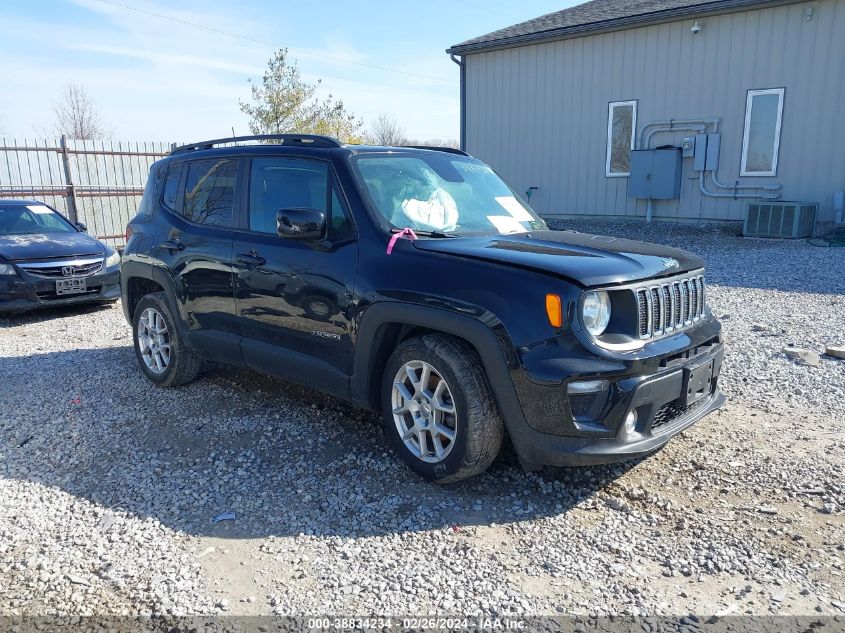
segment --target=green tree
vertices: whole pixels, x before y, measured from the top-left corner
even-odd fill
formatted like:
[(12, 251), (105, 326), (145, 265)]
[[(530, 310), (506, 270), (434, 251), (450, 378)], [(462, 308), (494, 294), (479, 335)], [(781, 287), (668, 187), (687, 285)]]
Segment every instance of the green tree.
[(278, 134), (287, 133), (332, 135), (344, 142), (359, 142), (362, 122), (346, 109), (342, 101), (329, 95), (324, 101), (315, 96), (322, 80), (312, 83), (303, 80), (295, 62), (288, 62), (288, 49), (280, 49), (271, 58), (260, 85), (251, 81), (251, 101), (239, 101), (240, 108), (249, 118), (249, 126), (252, 134)]
[(354, 115), (348, 112), (340, 99), (334, 100), (331, 94), (325, 100), (320, 103), (319, 113), (313, 133), (332, 136), (346, 143), (362, 143), (364, 138), (362, 131), (363, 122)]

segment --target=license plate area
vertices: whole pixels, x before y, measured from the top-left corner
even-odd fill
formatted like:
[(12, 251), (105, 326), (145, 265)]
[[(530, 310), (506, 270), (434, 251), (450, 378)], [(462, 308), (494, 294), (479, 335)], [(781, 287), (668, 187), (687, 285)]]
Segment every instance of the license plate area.
[(85, 278), (67, 278), (67, 279), (56, 280), (56, 295), (62, 295), (77, 294), (87, 292), (87, 284)]
[(711, 393), (713, 388), (714, 358), (707, 362), (696, 367), (684, 369), (684, 373), (683, 390), (681, 400), (682, 406), (689, 406)]

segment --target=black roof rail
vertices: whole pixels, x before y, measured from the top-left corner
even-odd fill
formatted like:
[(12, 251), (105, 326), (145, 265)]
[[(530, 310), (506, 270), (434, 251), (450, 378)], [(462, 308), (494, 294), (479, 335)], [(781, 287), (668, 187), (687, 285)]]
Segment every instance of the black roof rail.
[(437, 151), (445, 152), (459, 155), (470, 156), (462, 150), (456, 148), (439, 146), (412, 145), (408, 145), (403, 147), (414, 149), (419, 149)]
[(343, 146), (337, 139), (328, 136), (305, 134), (265, 134), (258, 135), (241, 136), (217, 139), (198, 142), (175, 147), (171, 151), (171, 155), (190, 151), (211, 149), (217, 145), (250, 141), (277, 141), (283, 145), (304, 145), (316, 147), (325, 147), (338, 148)]

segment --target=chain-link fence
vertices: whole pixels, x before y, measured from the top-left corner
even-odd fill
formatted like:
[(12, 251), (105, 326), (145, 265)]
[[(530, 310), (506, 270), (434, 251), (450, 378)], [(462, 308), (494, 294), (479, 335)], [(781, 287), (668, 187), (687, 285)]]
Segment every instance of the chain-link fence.
[(151, 163), (168, 154), (173, 144), (164, 142), (77, 141), (62, 138), (58, 140), (0, 139), (0, 198), (21, 198), (38, 200), (55, 207), (73, 221), (79, 221), (86, 224), (90, 233), (116, 246), (123, 245), (125, 226), (134, 215), (140, 202)]

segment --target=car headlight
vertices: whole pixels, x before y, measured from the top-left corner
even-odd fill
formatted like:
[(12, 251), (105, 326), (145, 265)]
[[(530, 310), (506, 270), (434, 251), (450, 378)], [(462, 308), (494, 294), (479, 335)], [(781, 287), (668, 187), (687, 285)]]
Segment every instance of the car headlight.
[(0, 263), (0, 275), (16, 275), (16, 272), (13, 266), (9, 264), (4, 264)]
[(594, 336), (598, 336), (602, 334), (607, 327), (610, 320), (611, 312), (610, 298), (607, 292), (603, 291), (589, 291), (584, 296), (582, 306), (582, 321), (588, 332)]
[(106, 258), (105, 264), (107, 268), (114, 266), (119, 265), (121, 260), (120, 254), (116, 251), (115, 251)]

